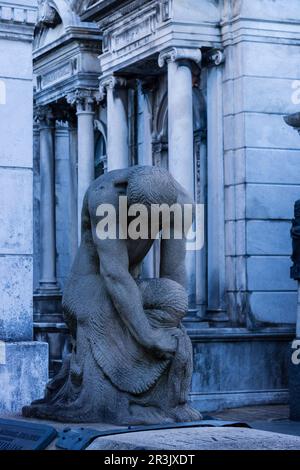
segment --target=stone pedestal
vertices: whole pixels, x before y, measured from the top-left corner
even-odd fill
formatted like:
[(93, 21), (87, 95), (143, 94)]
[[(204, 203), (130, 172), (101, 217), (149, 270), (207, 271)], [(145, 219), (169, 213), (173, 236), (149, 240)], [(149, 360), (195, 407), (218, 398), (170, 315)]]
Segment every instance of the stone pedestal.
[[(35, 9), (17, 0), (11, 5), (7, 1), (7, 8), (10, 19), (9, 26), (5, 19), (6, 35), (0, 35), (1, 63), (0, 80), (5, 91), (5, 100), (0, 101), (0, 138), (1, 142), (0, 157), (0, 189), (1, 211), (0, 238), (0, 290), (1, 294), (0, 311), (0, 414), (19, 413), (23, 406), (40, 397), (48, 377), (48, 344), (33, 342), (32, 296), (33, 290), (32, 260), (33, 256), (32, 235), (32, 185), (32, 121), (32, 50), (31, 43), (35, 20)], [(14, 116), (14, 125), (11, 125), (11, 116)], [(12, 60), (13, 56), (19, 59)]]

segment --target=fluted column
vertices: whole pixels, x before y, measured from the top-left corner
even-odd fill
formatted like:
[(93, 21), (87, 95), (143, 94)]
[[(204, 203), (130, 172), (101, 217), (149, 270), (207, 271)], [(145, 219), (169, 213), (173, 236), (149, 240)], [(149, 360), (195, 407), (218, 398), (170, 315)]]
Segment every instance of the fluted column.
[(122, 78), (114, 76), (110, 76), (110, 77), (103, 79), (100, 84), (100, 96), (103, 100), (105, 93), (107, 97), (107, 167), (108, 171), (125, 168), (129, 167), (128, 123), (128, 93), (126, 85), (126, 81)]
[(41, 190), (40, 195), (40, 238), (41, 250), (39, 290), (44, 294), (50, 293), (59, 289), (56, 277), (56, 235), (55, 212), (55, 164), (54, 135), (55, 119), (51, 107), (41, 107), (36, 110), (36, 119), (39, 123), (40, 141), (40, 186)]
[(169, 140), (168, 144), (169, 152), (169, 171), (182, 186), (187, 190), (190, 195), (194, 196), (194, 160), (193, 137), (193, 79), (191, 66), (193, 62), (200, 65), (201, 61), (201, 53), (200, 49), (192, 49), (172, 48), (162, 52), (159, 56), (159, 66), (162, 67), (167, 63), (168, 71), (168, 130)]
[(77, 193), (78, 230), (78, 240), (80, 243), (81, 235), (81, 213), (84, 196), (95, 176), (94, 171), (95, 146), (94, 135), (94, 122), (95, 114), (94, 109), (96, 98), (95, 92), (88, 90), (77, 90), (76, 92), (68, 96), (68, 102), (76, 106), (77, 120), (78, 150), (78, 170)]

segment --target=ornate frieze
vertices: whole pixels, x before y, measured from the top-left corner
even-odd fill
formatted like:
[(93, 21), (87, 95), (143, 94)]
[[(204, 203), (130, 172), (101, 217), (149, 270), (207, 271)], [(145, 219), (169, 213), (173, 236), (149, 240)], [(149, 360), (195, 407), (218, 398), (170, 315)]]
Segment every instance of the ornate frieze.
[(194, 49), (181, 48), (173, 47), (161, 52), (159, 55), (158, 62), (159, 67), (163, 67), (167, 62), (175, 62), (181, 60), (190, 60), (194, 62), (199, 65), (201, 64), (202, 54), (200, 48)]
[(48, 72), (43, 75), (39, 76), (37, 81), (38, 85), (38, 90), (46, 88), (46, 87), (51, 85), (72, 75), (73, 71), (72, 63), (70, 61)]
[(162, 17), (161, 10), (162, 6), (160, 2), (151, 2), (151, 4), (138, 9), (138, 6), (132, 11), (131, 16), (121, 22), (118, 20), (113, 25), (108, 27), (100, 22), (103, 29), (103, 52), (119, 53), (134, 49), (150, 41), (156, 31), (158, 26), (162, 21)]

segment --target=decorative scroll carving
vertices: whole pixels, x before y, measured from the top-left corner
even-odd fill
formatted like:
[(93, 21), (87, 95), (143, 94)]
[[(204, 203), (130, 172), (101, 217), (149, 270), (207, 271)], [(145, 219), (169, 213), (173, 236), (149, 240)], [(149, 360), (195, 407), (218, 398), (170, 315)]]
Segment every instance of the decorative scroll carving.
[(56, 9), (52, 7), (49, 0), (38, 0), (38, 17), (37, 24), (40, 25), (44, 24), (45, 25), (51, 27), (55, 27), (60, 22), (60, 18)]
[(88, 111), (93, 112), (95, 103), (99, 102), (100, 101), (99, 97), (99, 93), (96, 92), (92, 90), (87, 90), (79, 89), (67, 95), (67, 102), (73, 106), (76, 106), (77, 110), (77, 112), (84, 112), (82, 111), (90, 112)]
[(201, 50), (197, 48), (198, 49), (190, 49), (173, 47), (164, 51), (159, 54), (158, 64), (161, 68), (168, 62), (175, 62), (179, 60), (190, 60), (194, 62), (199, 65), (201, 64), (202, 56)]
[(211, 49), (204, 54), (203, 61), (206, 65), (211, 66), (218, 66), (225, 62), (225, 55), (223, 51), (218, 49)]
[(123, 77), (119, 77), (112, 75), (108, 77), (107, 77), (102, 80), (101, 80), (99, 89), (100, 91), (99, 95), (99, 99), (100, 101), (104, 100), (105, 97), (107, 92), (107, 89), (114, 89), (117, 87), (126, 87), (127, 85), (127, 81)]
[[(38, 0), (38, 19), (37, 24), (39, 25), (43, 24), (50, 27), (55, 27), (61, 20), (58, 11), (54, 7), (52, 0)], [(95, 0), (66, 0), (70, 8), (71, 12), (75, 13), (76, 15), (80, 15), (86, 11), (89, 6), (95, 2)]]

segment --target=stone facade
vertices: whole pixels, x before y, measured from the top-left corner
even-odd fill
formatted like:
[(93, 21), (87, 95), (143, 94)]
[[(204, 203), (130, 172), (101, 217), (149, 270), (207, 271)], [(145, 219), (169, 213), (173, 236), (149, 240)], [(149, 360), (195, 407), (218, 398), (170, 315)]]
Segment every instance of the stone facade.
[[(61, 315), (60, 296), (79, 241), (80, 206), (84, 192), (93, 179), (104, 171), (139, 163), (165, 166), (206, 208), (206, 233), (204, 249), (188, 256), (190, 310), (186, 323), (194, 345), (195, 370), (191, 398), (201, 410), (242, 404), (281, 403), (288, 399), (285, 349), (294, 334), (297, 302), (296, 283), (289, 278), (291, 244), (289, 234), (294, 202), (299, 196), (300, 140), (296, 132), (283, 121), (282, 116), (299, 110), (292, 97), (299, 78), (300, 10), (298, 0), (239, 0), (106, 0), (90, 1), (40, 0), (33, 55), (35, 80), (34, 175), (34, 313), (36, 339), (46, 339), (50, 346), (52, 371), (59, 367), (61, 356), (68, 348), (68, 335)], [(28, 213), (31, 194), (21, 179), (30, 178), (30, 155), (23, 151), (26, 126), (30, 127), (32, 108), (23, 101), (24, 114), (16, 113), (11, 140), (7, 143), (4, 164), (6, 185), (20, 171), (20, 188), (24, 193), (18, 215)], [(17, 41), (10, 41), (10, 57), (18, 57), (18, 88), (13, 98), (28, 96), (21, 87), (32, 87), (28, 78), (31, 49), (25, 39), (19, 46)], [(29, 237), (20, 235), (18, 231), (9, 238), (1, 227), (0, 238), (8, 264), (10, 252), (19, 242), (24, 272), (31, 255)], [(144, 262), (144, 273), (151, 277), (157, 270), (159, 251), (157, 245)], [(19, 62), (27, 57), (16, 52), (17, 47), (23, 47), (28, 57), (23, 68)], [(23, 276), (21, 268), (13, 267), (7, 271)], [(15, 146), (13, 165), (12, 169), (10, 144)], [(4, 204), (10, 218), (10, 197)], [(9, 24), (11, 34), (15, 34), (15, 22)], [(10, 59), (5, 67), (12, 68), (14, 62)], [(9, 28), (5, 18), (0, 28)]]
[(33, 271), (33, 235), (32, 231), (33, 211), (32, 204), (33, 188), (32, 125), (33, 113), (32, 106), (33, 100), (32, 49), (33, 32), (36, 19), (36, 9), (31, 1), (0, 2), (0, 53), (1, 59), (0, 84), (0, 138), (1, 142), (0, 157), (0, 197), (1, 201), (0, 256), (0, 288), (1, 292), (0, 325), (1, 354), (0, 365), (0, 413), (19, 412), (28, 401), (38, 398), (42, 392), (48, 377), (48, 344), (33, 342), (33, 311), (32, 307)]

